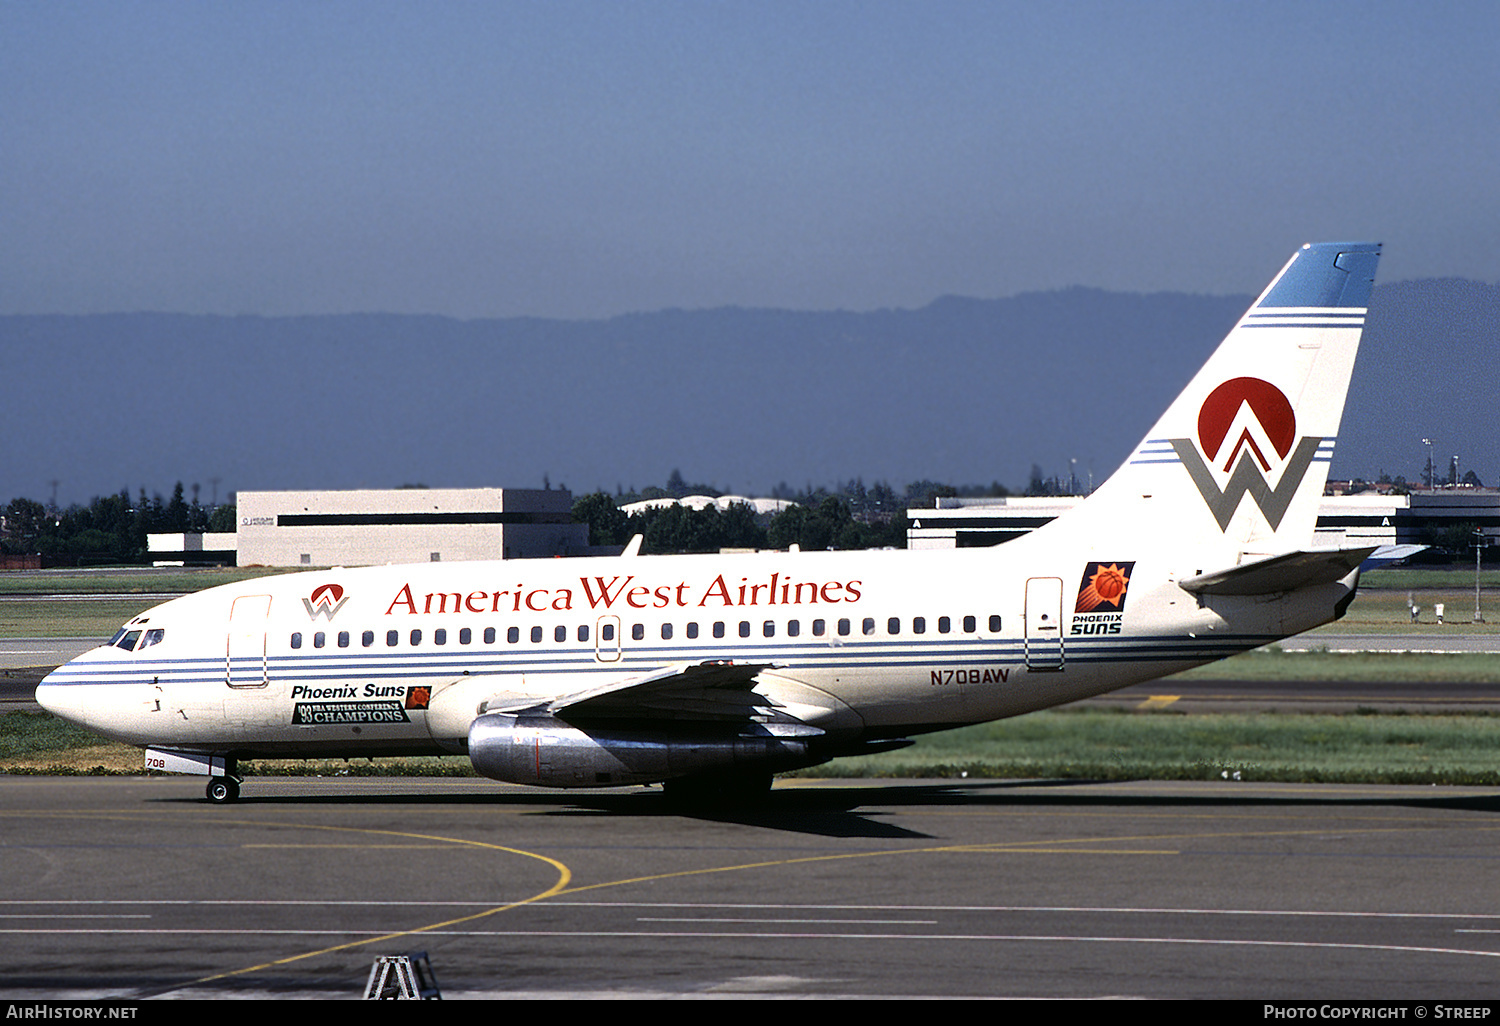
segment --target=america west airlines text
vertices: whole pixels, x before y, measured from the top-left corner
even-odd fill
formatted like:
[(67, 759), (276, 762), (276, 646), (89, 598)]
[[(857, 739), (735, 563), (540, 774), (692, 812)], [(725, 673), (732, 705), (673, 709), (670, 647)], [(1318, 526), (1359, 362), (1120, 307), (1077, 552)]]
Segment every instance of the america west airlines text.
[(690, 608), (725, 608), (852, 603), (862, 598), (862, 580), (809, 582), (774, 573), (756, 582), (744, 577), (733, 583), (721, 573), (705, 586), (684, 581), (668, 584), (637, 583), (635, 575), (579, 577), (580, 588), (528, 588), (520, 582), (512, 590), (433, 592), (417, 596), (405, 582), (387, 608), (386, 615), (402, 614), (531, 612), (568, 611), (585, 607), (591, 610)]

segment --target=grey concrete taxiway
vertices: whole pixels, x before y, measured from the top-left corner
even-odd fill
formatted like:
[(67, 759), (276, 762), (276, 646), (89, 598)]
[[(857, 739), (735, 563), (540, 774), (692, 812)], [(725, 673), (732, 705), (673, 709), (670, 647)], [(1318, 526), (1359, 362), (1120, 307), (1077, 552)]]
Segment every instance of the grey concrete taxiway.
[(780, 782), (761, 809), (696, 816), (673, 812), (653, 790), (564, 793), (517, 789), (481, 780), (249, 779), (239, 804), (210, 806), (193, 778), (0, 779), (0, 992), (10, 998), (163, 998), (255, 995), (359, 997), (375, 956), (426, 950), (444, 997), (745, 997), (948, 996), (1486, 1000), (1500, 993), (1500, 795), (1494, 789), (962, 781)]

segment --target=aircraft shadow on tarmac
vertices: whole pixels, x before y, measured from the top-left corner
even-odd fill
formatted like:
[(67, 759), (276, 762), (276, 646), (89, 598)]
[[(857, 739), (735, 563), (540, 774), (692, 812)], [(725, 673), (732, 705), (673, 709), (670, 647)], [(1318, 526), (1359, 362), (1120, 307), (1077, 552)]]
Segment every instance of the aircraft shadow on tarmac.
[[(1221, 792), (1203, 795), (1077, 792), (1075, 788), (1095, 786), (1100, 780), (961, 781), (880, 784), (774, 790), (754, 803), (728, 807), (674, 804), (658, 789), (629, 792), (442, 793), (413, 791), (405, 793), (318, 795), (242, 795), (238, 806), (438, 805), (532, 807), (538, 816), (669, 817), (731, 823), (819, 836), (928, 839), (934, 836), (881, 821), (883, 808), (923, 806), (1160, 809), (1247, 807), (1403, 807), (1500, 813), (1500, 790), (1493, 794), (1434, 794), (1430, 796), (1352, 792), (1345, 796), (1330, 793), (1233, 795)], [(206, 803), (204, 799), (162, 799), (167, 802)]]

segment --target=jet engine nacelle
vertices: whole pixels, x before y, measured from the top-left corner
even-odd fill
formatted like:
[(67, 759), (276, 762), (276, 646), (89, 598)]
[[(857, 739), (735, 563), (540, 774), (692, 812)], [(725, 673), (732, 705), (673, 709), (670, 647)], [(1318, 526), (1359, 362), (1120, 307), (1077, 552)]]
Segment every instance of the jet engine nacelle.
[(771, 734), (744, 736), (711, 734), (708, 730), (672, 736), (613, 728), (582, 730), (551, 717), (490, 713), (477, 717), (470, 727), (468, 751), (475, 769), (486, 777), (512, 783), (561, 787), (602, 787), (662, 781), (701, 773), (770, 772), (811, 765), (824, 760), (808, 755), (808, 737)]

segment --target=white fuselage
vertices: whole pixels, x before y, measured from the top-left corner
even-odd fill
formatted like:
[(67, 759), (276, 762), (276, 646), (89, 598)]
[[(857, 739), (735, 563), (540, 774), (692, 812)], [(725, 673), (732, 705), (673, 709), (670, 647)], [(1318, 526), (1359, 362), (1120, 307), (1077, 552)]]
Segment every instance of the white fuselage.
[[(1112, 551), (1104, 559), (1022, 539), (1000, 548), (943, 552), (782, 553), (441, 563), (308, 572), (223, 586), (155, 606), (126, 627), (160, 639), (145, 647), (102, 646), (52, 673), (37, 692), (46, 707), (112, 737), (142, 746), (237, 755), (392, 754), (458, 750), (478, 711), (539, 703), (667, 666), (718, 660), (767, 664), (754, 688), (770, 704), (839, 739), (886, 738), (1007, 717), (1083, 698), (1229, 655), (1327, 621), (1346, 587), (1311, 588), (1302, 600), (1201, 602), (1175, 583), (1194, 570), (1142, 552)], [(1086, 569), (1098, 565), (1133, 566), (1120, 607), (1077, 612)]]

